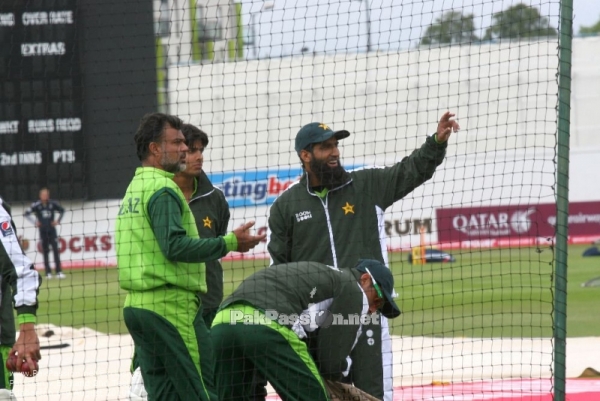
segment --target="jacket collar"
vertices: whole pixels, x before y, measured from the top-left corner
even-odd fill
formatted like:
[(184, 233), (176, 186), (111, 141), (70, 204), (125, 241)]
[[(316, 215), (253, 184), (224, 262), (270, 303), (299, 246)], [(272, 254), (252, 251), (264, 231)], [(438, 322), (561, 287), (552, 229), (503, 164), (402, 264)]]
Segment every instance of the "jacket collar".
[(210, 193), (215, 189), (213, 185), (203, 170), (200, 175), (195, 179), (195, 185), (196, 187), (194, 192), (192, 195), (192, 199), (199, 197), (204, 196)]
[(162, 176), (169, 178), (173, 178), (175, 174), (168, 172), (164, 170), (149, 166), (144, 167), (144, 166), (140, 167), (137, 167), (135, 173), (136, 177), (137, 175), (148, 174), (154, 174)]

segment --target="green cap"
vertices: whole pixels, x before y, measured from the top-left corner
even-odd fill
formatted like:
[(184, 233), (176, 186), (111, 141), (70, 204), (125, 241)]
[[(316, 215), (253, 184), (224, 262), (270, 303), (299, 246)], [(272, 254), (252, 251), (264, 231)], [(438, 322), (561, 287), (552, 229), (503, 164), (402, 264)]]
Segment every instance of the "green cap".
[(370, 274), (380, 288), (383, 293), (385, 301), (381, 310), (383, 315), (388, 318), (394, 318), (400, 315), (401, 311), (393, 299), (394, 287), (394, 279), (391, 270), (377, 260), (360, 259), (355, 267), (358, 271)]
[(302, 127), (297, 134), (295, 140), (295, 149), (298, 154), (304, 149), (306, 149), (309, 145), (322, 142), (334, 137), (339, 140), (350, 136), (349, 132), (345, 130), (338, 131), (334, 131), (327, 125), (323, 123), (313, 122)]

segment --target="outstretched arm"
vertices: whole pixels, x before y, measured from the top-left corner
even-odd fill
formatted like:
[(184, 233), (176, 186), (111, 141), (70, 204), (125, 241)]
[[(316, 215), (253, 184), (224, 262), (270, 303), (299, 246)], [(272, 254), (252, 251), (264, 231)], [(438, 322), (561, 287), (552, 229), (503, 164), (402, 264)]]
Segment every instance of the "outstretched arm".
[(189, 263), (196, 262), (204, 262), (216, 260), (224, 256), (231, 251), (246, 252), (255, 247), (266, 235), (254, 236), (248, 230), (254, 225), (254, 221), (246, 223), (227, 235), (214, 238), (192, 238), (188, 236), (181, 219), (182, 211), (180, 201), (176, 195), (166, 190), (151, 201), (148, 209), (153, 230), (158, 243), (163, 254), (168, 260), (185, 262)]
[(451, 134), (460, 128), (457, 122), (453, 120), (454, 114), (446, 111), (439, 120), (436, 133), (426, 139), (425, 143), (418, 149), (412, 152), (410, 156), (404, 158), (393, 166), (382, 169), (371, 169), (369, 173), (373, 175), (370, 181), (374, 183), (373, 196), (378, 197), (377, 202), (384, 209), (401, 199), (432, 177), (439, 165), (444, 161), (448, 140)]
[(148, 207), (151, 224), (156, 238), (162, 253), (169, 261), (190, 263), (197, 262), (204, 262), (218, 259), (225, 255), (231, 250), (223, 237), (198, 239), (189, 237), (182, 223), (181, 217), (182, 211), (180, 202), (176, 195), (172, 194), (167, 190), (153, 199)]

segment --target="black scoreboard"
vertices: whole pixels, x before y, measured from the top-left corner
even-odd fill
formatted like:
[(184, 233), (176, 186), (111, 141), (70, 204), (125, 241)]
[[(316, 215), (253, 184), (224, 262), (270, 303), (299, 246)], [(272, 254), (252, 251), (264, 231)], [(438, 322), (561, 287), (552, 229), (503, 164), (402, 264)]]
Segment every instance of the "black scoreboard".
[(77, 32), (77, 2), (73, 0), (45, 1), (3, 1), (0, 10), (0, 76), (4, 78), (0, 82), (0, 195), (11, 200), (35, 200), (40, 187), (47, 186), (55, 198), (83, 198), (85, 155), (83, 133), (82, 83)]
[(9, 201), (35, 201), (40, 187), (48, 187), (56, 200), (121, 198), (137, 164), (133, 142), (133, 134), (143, 114), (156, 111), (156, 61), (151, 0), (0, 0), (0, 196)]

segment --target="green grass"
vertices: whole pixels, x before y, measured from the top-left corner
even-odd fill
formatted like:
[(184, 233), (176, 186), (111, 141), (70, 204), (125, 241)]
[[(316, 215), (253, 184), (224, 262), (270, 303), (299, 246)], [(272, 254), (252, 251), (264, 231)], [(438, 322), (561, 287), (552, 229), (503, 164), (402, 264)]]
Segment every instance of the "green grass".
[[(553, 293), (553, 255), (549, 249), (521, 248), (472, 251), (453, 251), (458, 262), (450, 264), (411, 265), (406, 260), (406, 253), (391, 254), (392, 269), (396, 280), (397, 301), (404, 313), (392, 322), (392, 334), (407, 336), (484, 337), (552, 337)], [(63, 326), (86, 327), (103, 332), (127, 333), (121, 314), (125, 293), (118, 286), (116, 268), (69, 270), (67, 280), (44, 281), (40, 294), (39, 322)], [(600, 258), (584, 258), (580, 255), (587, 246), (573, 246), (569, 249), (567, 333), (568, 337), (600, 336), (599, 304), (600, 300), (600, 287), (582, 288), (581, 283), (600, 275)], [(243, 279), (269, 262), (261, 260), (235, 262), (225, 262), (225, 293), (229, 294)]]
[(97, 331), (108, 333), (128, 333), (122, 318), (122, 307), (127, 293), (119, 288), (117, 269), (113, 268), (104, 268), (92, 269), (88, 268), (79, 270), (66, 270), (67, 278), (62, 280), (55, 279), (49, 280), (43, 279), (39, 296), (38, 323), (51, 323), (58, 326), (69, 326), (78, 328), (87, 327)]

